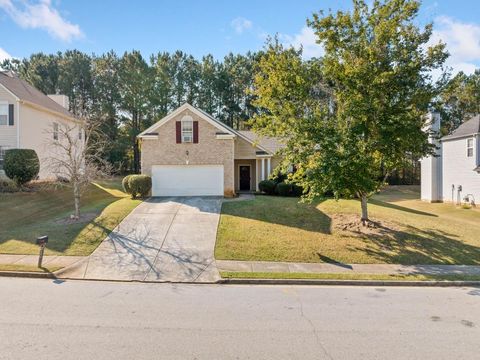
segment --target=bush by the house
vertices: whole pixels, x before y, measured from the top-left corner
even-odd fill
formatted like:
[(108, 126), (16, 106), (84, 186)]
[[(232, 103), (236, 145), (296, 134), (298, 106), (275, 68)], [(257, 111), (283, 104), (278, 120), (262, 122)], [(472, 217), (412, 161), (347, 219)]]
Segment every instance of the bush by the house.
[(281, 182), (276, 185), (276, 189), (275, 190), (278, 195), (283, 196), (290, 196), (292, 192), (292, 185), (284, 182)]
[(124, 177), (122, 181), (122, 186), (124, 190), (125, 193), (130, 194), (131, 194), (131, 190), (129, 184), (129, 180), (132, 175), (128, 175)]
[(263, 180), (259, 182), (259, 190), (264, 193), (269, 195), (273, 195), (275, 192), (276, 183), (272, 180)]
[(304, 190), (302, 186), (296, 184), (292, 184), (292, 196), (299, 197), (303, 195)]
[(37, 177), (40, 169), (39, 159), (35, 151), (31, 149), (10, 149), (6, 151), (4, 159), (4, 169), (6, 176), (14, 181), (19, 186), (23, 185)]
[(0, 193), (12, 193), (18, 191), (18, 187), (17, 186), (12, 180), (5, 178), (0, 178)]
[(276, 185), (277, 184), (278, 184), (285, 181), (287, 179), (287, 175), (279, 170), (277, 167), (272, 173), (270, 176), (270, 180), (274, 181)]
[(128, 185), (132, 198), (135, 199), (139, 196), (143, 198), (148, 196), (152, 186), (152, 181), (150, 176), (144, 175), (131, 175), (128, 180)]

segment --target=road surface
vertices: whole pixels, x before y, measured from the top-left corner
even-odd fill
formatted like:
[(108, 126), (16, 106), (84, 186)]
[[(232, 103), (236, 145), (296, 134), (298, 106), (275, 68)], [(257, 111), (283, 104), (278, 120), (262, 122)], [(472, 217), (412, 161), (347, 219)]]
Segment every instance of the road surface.
[(256, 359), (476, 359), (480, 358), (480, 288), (396, 288), (350, 287), (184, 285), (75, 281), (64, 282), (48, 280), (9, 278), (0, 278), (0, 359)]

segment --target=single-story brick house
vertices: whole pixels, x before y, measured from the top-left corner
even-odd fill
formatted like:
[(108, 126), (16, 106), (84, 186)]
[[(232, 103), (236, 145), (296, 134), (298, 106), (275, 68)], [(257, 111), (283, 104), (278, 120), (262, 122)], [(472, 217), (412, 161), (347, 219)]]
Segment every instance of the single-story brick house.
[(258, 183), (267, 178), (281, 160), (277, 152), (283, 145), (275, 138), (257, 137), (253, 132), (235, 130), (201, 110), (189, 104), (184, 104), (147, 129), (138, 136), (141, 148), (141, 173), (152, 176), (152, 196), (233, 196), (239, 192), (258, 190)]

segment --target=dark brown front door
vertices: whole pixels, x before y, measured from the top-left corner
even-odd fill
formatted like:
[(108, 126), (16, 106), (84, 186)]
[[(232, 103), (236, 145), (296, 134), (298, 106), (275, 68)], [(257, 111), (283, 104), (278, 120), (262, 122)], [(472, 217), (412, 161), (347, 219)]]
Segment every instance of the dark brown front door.
[(241, 166), (239, 167), (240, 181), (240, 190), (243, 191), (248, 191), (251, 189), (250, 186), (250, 179), (251, 181), (250, 174), (250, 166)]

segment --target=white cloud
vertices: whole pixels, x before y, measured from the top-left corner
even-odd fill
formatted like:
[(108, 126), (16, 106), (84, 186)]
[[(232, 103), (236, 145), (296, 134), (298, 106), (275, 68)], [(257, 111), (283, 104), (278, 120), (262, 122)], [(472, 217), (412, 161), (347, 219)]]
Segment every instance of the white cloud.
[(34, 3), (29, 0), (18, 1), (12, 0), (0, 0), (0, 6), (12, 19), (16, 23), (22, 28), (41, 29), (46, 30), (51, 36), (67, 42), (77, 38), (82, 38), (83, 34), (79, 26), (68, 21), (61, 16), (57, 9), (54, 8), (50, 0), (40, 0)]
[(445, 43), (450, 56), (445, 64), (453, 68), (454, 73), (462, 71), (468, 74), (473, 73), (480, 61), (480, 25), (471, 23), (464, 23), (446, 16), (440, 16), (435, 19), (434, 28), (430, 42), (430, 45), (435, 44), (441, 41)]
[(11, 59), (12, 57), (11, 55), (2, 48), (0, 48), (0, 62), (1, 62), (7, 59)]
[(238, 17), (231, 21), (231, 26), (235, 31), (237, 34), (241, 34), (246, 30), (251, 29), (253, 25), (252, 21), (249, 20), (242, 17)]
[(316, 36), (314, 32), (310, 27), (304, 26), (299, 33), (295, 34), (296, 35), (279, 34), (280, 40), (286, 45), (290, 45), (297, 49), (303, 46), (303, 57), (307, 59), (314, 57), (320, 57), (324, 55), (324, 50), (321, 45), (316, 43)]

